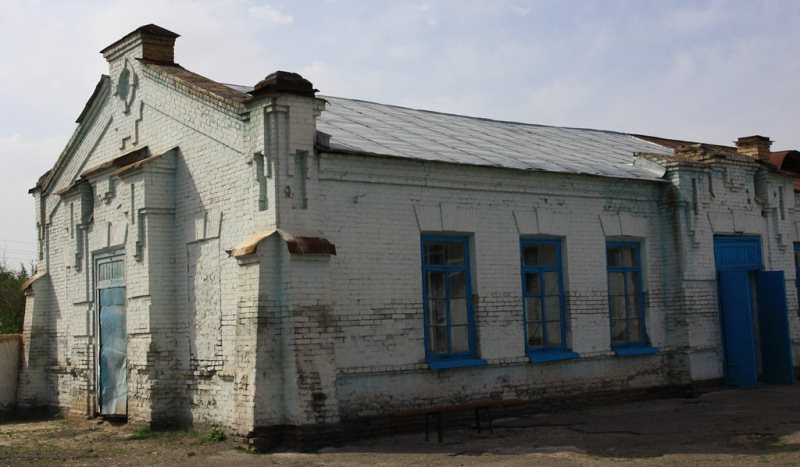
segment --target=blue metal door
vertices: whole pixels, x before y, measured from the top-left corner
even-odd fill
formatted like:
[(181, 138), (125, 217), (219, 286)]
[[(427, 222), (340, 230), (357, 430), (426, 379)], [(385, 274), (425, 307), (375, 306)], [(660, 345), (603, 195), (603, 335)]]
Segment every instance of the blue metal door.
[(719, 271), (719, 278), (721, 309), (721, 317), (724, 331), (725, 365), (727, 382), (730, 386), (742, 388), (756, 388), (758, 376), (755, 355), (755, 347), (752, 324), (752, 309), (748, 273), (744, 271)]
[(97, 262), (98, 336), (99, 337), (97, 359), (98, 412), (103, 415), (127, 415), (127, 342), (126, 319), (126, 295), (124, 269), (124, 259), (120, 256), (102, 258)]
[(760, 271), (757, 276), (758, 313), (763, 373), (764, 380), (769, 383), (790, 384), (794, 382), (794, 373), (786, 296), (784, 275), (783, 271)]
[(100, 353), (99, 357), (100, 369), (100, 405), (102, 414), (111, 415), (125, 415), (127, 407), (127, 366), (126, 343), (125, 292), (125, 287), (100, 289)]

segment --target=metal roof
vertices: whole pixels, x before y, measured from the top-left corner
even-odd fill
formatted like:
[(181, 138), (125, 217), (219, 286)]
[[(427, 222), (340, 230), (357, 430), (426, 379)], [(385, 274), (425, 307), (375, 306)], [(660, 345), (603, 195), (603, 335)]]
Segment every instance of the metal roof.
[[(330, 135), (329, 148), (332, 152), (345, 152), (472, 165), (538, 171), (597, 175), (617, 178), (656, 179), (656, 175), (633, 164), (635, 152), (652, 153), (670, 156), (674, 154), (671, 147), (620, 132), (539, 125), (502, 121), (413, 109), (358, 100), (320, 95), (328, 103), (317, 120), (317, 130)], [(224, 84), (230, 88), (245, 94), (253, 89), (249, 86)]]
[(317, 121), (317, 129), (331, 136), (329, 145), (332, 151), (355, 152), (423, 160), (527, 170), (585, 174), (613, 177), (644, 179), (656, 179), (653, 174), (633, 165), (633, 153), (642, 152), (673, 155), (672, 149), (623, 133), (606, 131), (525, 124), (433, 112), (328, 96), (319, 96), (329, 102)]

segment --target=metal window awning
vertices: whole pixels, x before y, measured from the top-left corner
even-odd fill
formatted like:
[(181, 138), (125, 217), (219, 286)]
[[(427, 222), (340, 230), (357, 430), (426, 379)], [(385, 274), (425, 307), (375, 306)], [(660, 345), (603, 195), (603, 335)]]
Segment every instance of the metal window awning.
[(47, 271), (40, 271), (35, 274), (27, 279), (20, 288), (21, 291), (25, 291), (31, 287), (35, 282), (44, 277), (48, 274)]
[(257, 251), (258, 245), (264, 240), (276, 234), (286, 243), (288, 250), (291, 254), (332, 255), (336, 255), (335, 245), (331, 243), (320, 233), (306, 234), (304, 233), (295, 235), (281, 229), (269, 229), (252, 234), (232, 249), (226, 251), (229, 256), (239, 258), (253, 254)]

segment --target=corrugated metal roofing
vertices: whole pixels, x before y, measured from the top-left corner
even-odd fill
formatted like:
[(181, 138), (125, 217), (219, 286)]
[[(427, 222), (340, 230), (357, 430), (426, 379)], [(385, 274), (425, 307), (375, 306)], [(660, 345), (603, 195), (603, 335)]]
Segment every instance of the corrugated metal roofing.
[(672, 155), (672, 149), (628, 135), (616, 132), (545, 126), (499, 121), (426, 111), (327, 96), (319, 96), (329, 102), (317, 121), (317, 130), (331, 135), (330, 144), (332, 150), (360, 152), (415, 159), (517, 169), (587, 174), (625, 178), (654, 179), (653, 174), (633, 166), (633, 152), (644, 152)]
[[(673, 155), (672, 149), (628, 134), (610, 131), (557, 127), (500, 121), (427, 111), (330, 96), (318, 96), (329, 102), (317, 121), (317, 129), (331, 136), (329, 146), (332, 151), (338, 151), (390, 156), (421, 160), (538, 171), (584, 174), (622, 178), (655, 179), (654, 174), (633, 165), (633, 153), (642, 152)], [(247, 92), (249, 87), (226, 85), (240, 92)]]
[(225, 83), (219, 83), (222, 84), (241, 93), (248, 93), (253, 91), (254, 87), (253, 86), (241, 85)]

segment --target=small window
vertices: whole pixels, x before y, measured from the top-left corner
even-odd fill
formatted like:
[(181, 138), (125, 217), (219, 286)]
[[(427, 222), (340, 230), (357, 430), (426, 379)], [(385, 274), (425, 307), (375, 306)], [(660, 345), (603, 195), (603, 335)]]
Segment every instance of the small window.
[(471, 366), (485, 364), (484, 360), (475, 359), (475, 337), (473, 307), (471, 297), (471, 288), (468, 238), (459, 236), (423, 236), (422, 242), (423, 298), (426, 356), (431, 368), (435, 370), (458, 366)]
[(533, 362), (577, 357), (577, 355), (566, 351), (566, 320), (561, 259), (561, 241), (554, 239), (522, 239), (521, 246), (523, 304), (526, 350)]
[(644, 298), (640, 259), (640, 244), (635, 242), (608, 242), (607, 247), (607, 257), (610, 321), (612, 347), (623, 346), (646, 346), (646, 339), (644, 316)]

